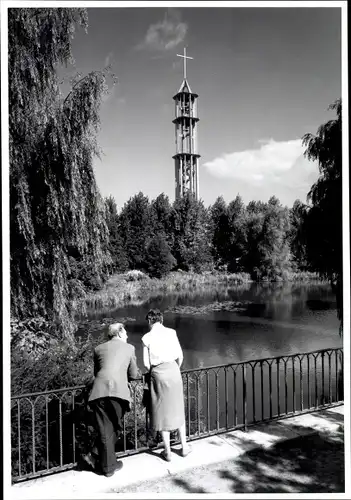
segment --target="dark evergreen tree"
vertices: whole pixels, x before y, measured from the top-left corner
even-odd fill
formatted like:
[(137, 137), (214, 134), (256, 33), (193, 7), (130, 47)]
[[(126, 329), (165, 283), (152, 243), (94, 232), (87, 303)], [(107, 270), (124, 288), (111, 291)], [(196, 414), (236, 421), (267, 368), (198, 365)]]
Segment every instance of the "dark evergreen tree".
[(160, 278), (164, 276), (170, 272), (176, 264), (176, 261), (172, 254), (169, 246), (167, 240), (166, 235), (164, 231), (160, 231), (160, 232), (154, 235), (150, 241), (147, 247), (146, 257), (147, 261), (147, 268), (148, 274), (152, 277)]
[(111, 272), (125, 272), (128, 268), (128, 260), (123, 245), (122, 239), (120, 235), (120, 225), (116, 202), (112, 196), (105, 198), (106, 218), (107, 227), (109, 231), (108, 250), (111, 256)]
[(196, 201), (192, 195), (189, 194), (174, 202), (172, 210), (171, 218), (174, 234), (174, 240), (172, 253), (176, 259), (178, 267), (186, 271), (192, 270), (198, 272), (202, 271), (208, 268), (212, 263), (210, 246), (208, 214), (204, 206), (202, 201)]
[(222, 196), (219, 196), (209, 211), (212, 246), (212, 253), (215, 265), (218, 267), (227, 266), (229, 258), (231, 242), (231, 235), (228, 216), (227, 206)]
[(244, 264), (245, 258), (243, 258), (246, 251), (247, 240), (246, 229), (246, 208), (240, 195), (237, 195), (233, 201), (229, 203), (227, 211), (228, 215), (228, 219), (230, 236), (228, 252), (228, 269), (233, 272), (245, 271)]
[(150, 221), (153, 227), (153, 232), (155, 235), (161, 232), (163, 232), (169, 245), (172, 245), (173, 241), (173, 233), (171, 223), (171, 212), (172, 208), (168, 197), (162, 192), (156, 199), (151, 202), (150, 213)]
[(126, 253), (130, 269), (146, 270), (147, 264), (147, 248), (149, 243), (153, 236), (153, 232), (152, 221), (150, 215), (150, 205), (148, 197), (140, 191), (138, 194), (129, 199), (122, 209), (120, 216), (120, 230), (124, 248)]
[(290, 218), (290, 230), (288, 235), (292, 257), (292, 263), (295, 269), (298, 270), (305, 271), (310, 270), (310, 267), (307, 256), (307, 252), (305, 228), (305, 223), (307, 215), (307, 206), (299, 200), (296, 200), (290, 210), (289, 216)]

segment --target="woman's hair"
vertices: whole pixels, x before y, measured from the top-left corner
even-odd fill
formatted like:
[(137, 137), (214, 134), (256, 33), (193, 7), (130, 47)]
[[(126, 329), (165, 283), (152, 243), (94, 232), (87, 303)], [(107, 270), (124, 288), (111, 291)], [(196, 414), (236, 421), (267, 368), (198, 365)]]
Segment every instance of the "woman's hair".
[(120, 336), (120, 334), (124, 329), (124, 325), (121, 323), (114, 323), (109, 326), (107, 335), (109, 339), (112, 339), (113, 337)]
[(147, 313), (146, 318), (146, 320), (150, 322), (151, 326), (152, 325), (158, 322), (162, 324), (163, 322), (163, 315), (159, 309), (152, 309)]

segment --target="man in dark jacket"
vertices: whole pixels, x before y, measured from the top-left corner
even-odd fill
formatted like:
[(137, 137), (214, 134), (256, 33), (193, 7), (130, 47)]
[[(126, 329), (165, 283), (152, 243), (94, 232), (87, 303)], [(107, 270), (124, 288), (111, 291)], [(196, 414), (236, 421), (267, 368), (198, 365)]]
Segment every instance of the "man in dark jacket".
[(128, 381), (139, 378), (140, 374), (136, 363), (135, 350), (134, 346), (127, 344), (127, 333), (122, 323), (111, 324), (108, 331), (108, 341), (97, 346), (94, 351), (94, 380), (88, 403), (94, 414), (96, 431), (98, 435), (97, 443), (92, 452), (84, 456), (84, 460), (95, 469), (97, 460), (96, 453), (97, 450), (101, 471), (105, 476), (109, 477), (122, 468), (122, 462), (116, 460), (115, 451), (115, 445), (121, 431), (124, 413), (130, 409), (131, 396)]

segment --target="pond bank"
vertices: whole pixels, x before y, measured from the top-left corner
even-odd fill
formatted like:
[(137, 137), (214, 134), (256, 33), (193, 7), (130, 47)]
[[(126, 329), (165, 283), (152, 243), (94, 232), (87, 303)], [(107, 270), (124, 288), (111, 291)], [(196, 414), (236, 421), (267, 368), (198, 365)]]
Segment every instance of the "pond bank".
[[(102, 289), (98, 291), (89, 293), (85, 299), (85, 303), (88, 310), (113, 309), (123, 306), (132, 301), (144, 301), (156, 293), (163, 293), (167, 294), (184, 290), (193, 290), (220, 285), (237, 286), (253, 283), (254, 282), (248, 273), (207, 272), (200, 274), (179, 271), (171, 273), (162, 278), (151, 278), (145, 274), (139, 271), (130, 271), (126, 273), (112, 275), (107, 281)], [(290, 273), (287, 277), (287, 281), (292, 282), (309, 282), (320, 283), (325, 282), (316, 273), (308, 272)]]

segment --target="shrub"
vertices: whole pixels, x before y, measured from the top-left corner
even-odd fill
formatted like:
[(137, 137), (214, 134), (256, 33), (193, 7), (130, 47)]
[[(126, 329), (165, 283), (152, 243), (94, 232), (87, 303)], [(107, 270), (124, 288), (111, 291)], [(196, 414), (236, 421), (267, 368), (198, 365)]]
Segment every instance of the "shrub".
[(141, 271), (137, 270), (131, 270), (126, 273), (126, 281), (131, 282), (135, 281), (139, 281), (144, 280), (148, 278), (146, 274)]

